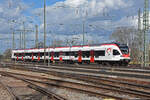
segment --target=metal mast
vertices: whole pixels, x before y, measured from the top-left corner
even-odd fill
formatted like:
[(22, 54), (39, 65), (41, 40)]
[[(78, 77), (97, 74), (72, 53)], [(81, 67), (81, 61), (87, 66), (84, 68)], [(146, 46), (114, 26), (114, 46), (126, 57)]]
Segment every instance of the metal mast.
[(141, 31), (141, 9), (139, 7), (138, 14), (138, 31)]
[(82, 29), (83, 27), (82, 31), (83, 29), (83, 45), (85, 45), (85, 20), (83, 20), (83, 24)]
[(26, 47), (26, 37), (25, 26), (25, 22), (23, 22), (23, 32), (24, 36), (23, 34), (24, 44), (24, 50)]
[(14, 37), (15, 33), (13, 30), (12, 35), (12, 49), (15, 49), (15, 35)]
[(36, 36), (35, 43), (36, 48), (38, 48), (38, 25), (35, 25), (36, 29), (36, 34), (35, 38)]
[(21, 50), (22, 47), (22, 32), (20, 32), (20, 45), (19, 46)]
[(44, 64), (46, 64), (46, 0), (44, 0)]
[(149, 63), (149, 40), (148, 36), (149, 22), (149, 0), (145, 0), (144, 4), (144, 8), (143, 19), (143, 26), (144, 40), (144, 60), (143, 58), (144, 62), (144, 67), (149, 66), (148, 61)]
[[(138, 57), (140, 63), (144, 63), (143, 62), (143, 55), (142, 51), (143, 45), (142, 46), (143, 40), (143, 38), (141, 37), (143, 37), (141, 29), (141, 9), (139, 7), (138, 14), (138, 40), (136, 41), (139, 41), (139, 51), (140, 53)], [(141, 65), (142, 65), (143, 64), (141, 64)]]

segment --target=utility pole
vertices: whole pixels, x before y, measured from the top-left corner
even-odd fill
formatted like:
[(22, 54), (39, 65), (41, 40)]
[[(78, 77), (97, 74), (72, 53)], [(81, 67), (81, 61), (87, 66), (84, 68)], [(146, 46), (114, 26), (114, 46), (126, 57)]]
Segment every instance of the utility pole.
[(15, 39), (15, 35), (14, 37), (15, 33), (13, 30), (12, 35), (12, 49), (15, 49), (15, 41), (14, 43)]
[(22, 48), (21, 44), (22, 46), (22, 32), (20, 32), (20, 46), (19, 44), (20, 50)]
[(36, 39), (35, 40), (35, 45), (37, 49), (38, 47), (38, 25), (35, 25), (36, 31), (36, 36), (35, 34)]
[(21, 47), (23, 50), (24, 41), (23, 43), (24, 39), (23, 36), (24, 38), (23, 32), (21, 32), (22, 36), (22, 40), (21, 38), (22, 43)]
[(23, 34), (24, 44), (24, 50), (26, 47), (26, 36), (25, 27), (25, 23), (23, 21), (23, 32), (24, 36)]
[(143, 45), (142, 47), (143, 41), (143, 37), (142, 39), (143, 35), (142, 37), (141, 24), (141, 9), (139, 7), (138, 14), (138, 35), (139, 47), (139, 51), (140, 53), (138, 58), (140, 63), (141, 63), (141, 67), (143, 64), (143, 49), (142, 51)]
[(144, 67), (145, 67), (149, 66), (148, 62), (149, 64), (149, 40), (148, 36), (149, 24), (149, 0), (145, 0), (144, 4), (144, 8), (143, 21), (143, 25), (144, 39)]
[(138, 31), (141, 31), (141, 9), (139, 7), (138, 14)]
[(15, 31), (19, 31), (20, 33), (20, 46), (23, 50), (23, 47), (25, 50), (26, 46), (26, 42), (25, 33), (28, 32), (33, 32), (33, 30), (22, 28), (24, 29), (19, 30), (21, 29)]
[(83, 20), (83, 27), (82, 25), (83, 31), (83, 45), (85, 45), (85, 20)]
[(44, 64), (46, 64), (46, 0), (44, 0)]

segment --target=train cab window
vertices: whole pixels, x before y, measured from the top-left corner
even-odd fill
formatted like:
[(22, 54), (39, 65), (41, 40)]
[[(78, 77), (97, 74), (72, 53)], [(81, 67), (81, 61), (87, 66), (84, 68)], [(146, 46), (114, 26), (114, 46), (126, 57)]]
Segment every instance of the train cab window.
[(113, 55), (120, 55), (119, 51), (117, 50), (113, 50)]

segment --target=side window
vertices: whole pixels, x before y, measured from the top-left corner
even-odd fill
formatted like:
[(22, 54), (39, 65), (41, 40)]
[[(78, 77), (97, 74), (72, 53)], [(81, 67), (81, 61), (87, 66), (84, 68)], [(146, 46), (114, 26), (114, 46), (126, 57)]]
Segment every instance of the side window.
[(78, 52), (76, 50), (74, 56), (77, 57), (78, 57)]
[(38, 57), (38, 53), (33, 53), (33, 57), (34, 56)]
[(83, 50), (82, 55), (83, 58), (91, 56), (90, 55), (90, 51), (84, 51)]
[(113, 55), (120, 55), (119, 51), (117, 50), (113, 50)]
[(17, 56), (17, 53), (14, 53), (14, 56)]
[(95, 57), (98, 58), (100, 56), (105, 56), (105, 51), (103, 50), (99, 51), (95, 51)]
[(59, 52), (54, 52), (54, 57), (59, 57)]

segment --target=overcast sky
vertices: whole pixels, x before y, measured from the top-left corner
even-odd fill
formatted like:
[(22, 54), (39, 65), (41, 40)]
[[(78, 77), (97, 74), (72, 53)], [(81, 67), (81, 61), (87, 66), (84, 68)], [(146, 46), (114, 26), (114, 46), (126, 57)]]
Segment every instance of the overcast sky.
[[(46, 0), (46, 6), (47, 4), (46, 12), (47, 34), (47, 45), (50, 45), (52, 40), (62, 40), (64, 41), (68, 39), (76, 38), (79, 43), (80, 44), (82, 40), (82, 29), (83, 21), (85, 24), (85, 28), (84, 26), (85, 32), (86, 42), (87, 44), (92, 42), (95, 43), (99, 43), (112, 41), (113, 40), (109, 40), (109, 36), (116, 27), (124, 26), (128, 26), (137, 27), (137, 16), (138, 10), (140, 7), (142, 11), (143, 10), (144, 0)], [(16, 46), (16, 48), (19, 48), (19, 32), (17, 31), (16, 30), (20, 30), (23, 29), (23, 24), (21, 23), (25, 22), (25, 28), (29, 30), (35, 30), (36, 23), (39, 27), (39, 41), (43, 41), (43, 1), (45, 0), (0, 0), (0, 45), (1, 47), (0, 51), (1, 53), (5, 51), (7, 49), (12, 47), (12, 37), (11, 39), (12, 34), (12, 30), (15, 30), (15, 40)], [(27, 44), (27, 48), (30, 48), (34, 46), (35, 34), (35, 32), (27, 32), (26, 34)]]

